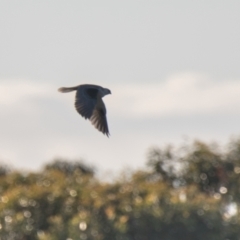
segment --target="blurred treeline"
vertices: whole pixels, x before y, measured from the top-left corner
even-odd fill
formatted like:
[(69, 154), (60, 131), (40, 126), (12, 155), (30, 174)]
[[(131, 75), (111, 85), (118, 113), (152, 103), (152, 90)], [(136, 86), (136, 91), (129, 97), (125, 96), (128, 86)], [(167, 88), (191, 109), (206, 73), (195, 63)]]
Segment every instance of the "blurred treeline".
[(3, 165), (0, 170), (0, 240), (73, 240), (77, 239), (90, 240), (196, 240), (240, 240), (240, 215), (238, 210), (240, 203), (240, 140), (234, 139), (224, 149), (220, 149), (216, 146), (198, 142), (194, 142), (177, 149), (170, 147), (162, 149), (154, 148), (149, 150), (146, 169), (121, 175), (112, 182), (105, 182), (95, 176), (93, 169), (79, 162), (71, 162), (59, 160), (45, 166), (43, 170), (36, 173), (25, 173), (9, 169)]

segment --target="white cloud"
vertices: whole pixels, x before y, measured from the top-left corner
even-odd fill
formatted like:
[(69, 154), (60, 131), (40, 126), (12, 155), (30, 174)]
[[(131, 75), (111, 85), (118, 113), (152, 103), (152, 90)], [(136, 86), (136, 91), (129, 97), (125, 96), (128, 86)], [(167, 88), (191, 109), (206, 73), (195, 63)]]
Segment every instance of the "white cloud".
[[(123, 118), (140, 117), (147, 117), (180, 116), (196, 114), (200, 115), (209, 114), (239, 113), (237, 107), (240, 106), (240, 81), (232, 80), (227, 80), (219, 82), (213, 80), (209, 77), (205, 75), (193, 73), (184, 73), (170, 76), (164, 81), (160, 81), (154, 84), (136, 83), (123, 84), (108, 86), (107, 87), (111, 88), (113, 94), (104, 98), (108, 111), (111, 116), (115, 116)], [(63, 102), (68, 102), (68, 104), (73, 106), (74, 100), (74, 95), (68, 95), (64, 97), (56, 91), (58, 86), (50, 84), (42, 84), (31, 81), (17, 80), (14, 82), (3, 82), (0, 86), (0, 108), (11, 107), (12, 110), (21, 108), (26, 111), (36, 113), (36, 107), (32, 101), (33, 98), (45, 99), (48, 97)], [(46, 106), (47, 109), (52, 106)]]
[[(218, 114), (229, 113), (233, 114), (237, 112), (240, 105), (240, 81), (228, 80), (219, 82), (211, 80), (211, 78), (205, 75), (193, 73), (184, 73), (170, 76), (164, 81), (158, 83), (152, 84), (141, 83), (112, 85), (111, 89), (113, 94), (104, 98), (108, 110), (111, 116), (124, 117), (147, 117), (145, 118), (168, 116), (181, 116), (195, 114)], [(0, 88), (0, 107), (2, 108), (10, 106), (13, 111), (14, 107), (19, 108), (20, 104), (22, 109), (36, 112), (36, 108), (31, 101), (34, 98), (40, 98), (44, 99), (48, 97), (56, 99), (57, 101), (66, 102), (73, 105), (74, 97), (69, 95), (64, 97), (57, 92), (57, 86), (49, 84), (42, 84), (38, 82), (23, 80), (17, 80), (14, 82), (2, 82)]]
[(35, 82), (26, 80), (18, 80), (14, 81), (9, 81), (11, 82), (3, 81), (0, 85), (0, 104), (3, 105), (13, 105), (19, 102), (20, 101), (25, 99), (29, 97), (38, 96), (45, 96), (51, 94), (52, 90), (52, 86), (49, 84), (40, 84), (39, 82)]
[[(133, 84), (105, 85), (112, 90), (112, 95), (104, 98), (108, 111), (108, 117), (110, 129), (112, 136), (108, 139), (94, 129), (89, 122), (81, 118), (74, 109), (74, 93), (64, 94), (57, 92), (58, 86), (50, 84), (42, 84), (25, 80), (17, 80), (13, 82), (1, 81), (0, 88), (0, 117), (1, 121), (0, 130), (0, 160), (4, 159), (18, 167), (36, 168), (46, 161), (56, 156), (64, 156), (72, 158), (82, 157), (104, 168), (118, 168), (127, 163), (132, 159), (131, 166), (138, 166), (144, 162), (144, 153), (146, 148), (155, 143), (179, 140), (183, 133), (189, 136), (203, 136), (207, 138), (214, 137), (218, 139), (222, 136), (227, 136), (239, 130), (239, 117), (233, 118), (233, 114), (240, 105), (240, 81), (233, 81), (216, 82), (203, 75), (186, 73), (171, 76), (164, 81), (154, 84)], [(228, 119), (209, 121), (213, 118), (210, 114), (230, 112)], [(198, 118), (191, 118), (192, 114), (202, 114), (200, 122)], [(155, 119), (145, 119), (165, 116), (168, 117), (159, 121)], [(91, 150), (94, 143), (94, 151)]]
[[(23, 117), (32, 116), (30, 117), (36, 116), (35, 117), (39, 116), (40, 106), (37, 105), (35, 100), (43, 100), (48, 98), (52, 99), (56, 99), (58, 101), (64, 101), (64, 99), (61, 99), (57, 91), (57, 86), (51, 84), (41, 83), (33, 81), (22, 79), (17, 79), (9, 81), (5, 80), (0, 80), (1, 84), (0, 85), (0, 111), (1, 109), (0, 117), (3, 113), (7, 118), (7, 115), (12, 116), (12, 114), (16, 116), (17, 113)], [(46, 105), (44, 109), (48, 109), (50, 106)]]
[(150, 117), (201, 114), (232, 113), (239, 112), (236, 107), (240, 106), (240, 81), (236, 81), (232, 80), (217, 82), (204, 75), (189, 73), (184, 73), (171, 76), (164, 81), (154, 84), (124, 84), (119, 85), (114, 88), (112, 98), (108, 103), (109, 107), (114, 114), (120, 116), (129, 116)]

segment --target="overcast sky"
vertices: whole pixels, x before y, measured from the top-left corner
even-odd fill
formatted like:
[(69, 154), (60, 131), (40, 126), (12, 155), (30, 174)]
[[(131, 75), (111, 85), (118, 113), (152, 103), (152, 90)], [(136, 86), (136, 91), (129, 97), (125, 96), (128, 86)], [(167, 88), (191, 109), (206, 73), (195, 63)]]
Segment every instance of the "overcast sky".
[[(16, 168), (31, 170), (36, 170), (57, 156), (73, 160), (83, 158), (86, 163), (94, 165), (101, 171), (117, 171), (127, 166), (137, 168), (145, 166), (147, 150), (153, 146), (164, 146), (169, 143), (177, 146), (183, 142), (185, 138), (226, 143), (231, 136), (239, 136), (240, 128), (240, 13), (240, 1), (213, 0), (203, 1), (181, 0), (143, 0), (77, 0), (47, 0), (0, 0), (0, 159)], [(111, 90), (113, 94), (104, 97), (111, 136), (108, 138), (99, 132), (87, 121), (80, 117), (74, 108), (74, 93), (62, 94), (56, 91), (58, 87), (79, 85), (84, 83), (98, 84)]]

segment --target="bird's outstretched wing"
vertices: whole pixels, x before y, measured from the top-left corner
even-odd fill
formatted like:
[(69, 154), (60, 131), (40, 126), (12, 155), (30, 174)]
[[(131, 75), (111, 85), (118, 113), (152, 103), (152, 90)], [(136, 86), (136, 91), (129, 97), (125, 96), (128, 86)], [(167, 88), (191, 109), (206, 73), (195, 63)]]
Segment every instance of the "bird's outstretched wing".
[(91, 122), (95, 127), (97, 129), (108, 136), (110, 135), (108, 128), (107, 120), (106, 115), (106, 109), (104, 104), (101, 98), (99, 98), (97, 102), (96, 106), (93, 111), (92, 115), (90, 119)]
[[(75, 100), (75, 107), (77, 111), (80, 115), (86, 119), (89, 119), (96, 129), (100, 131), (104, 134), (108, 136), (110, 135), (107, 122), (106, 113), (106, 109), (103, 101), (102, 100), (103, 94), (104, 93), (99, 91), (102, 90), (102, 87), (96, 85), (84, 84), (85, 85), (81, 85), (74, 87), (69, 88), (63, 87), (58, 90), (61, 92), (68, 92), (72, 91), (77, 90)], [(108, 90), (107, 95), (111, 91)]]
[(90, 119), (93, 113), (93, 111), (97, 103), (98, 95), (98, 89), (93, 87), (81, 86), (77, 89), (75, 101), (75, 107), (79, 114), (85, 118), (86, 119)]

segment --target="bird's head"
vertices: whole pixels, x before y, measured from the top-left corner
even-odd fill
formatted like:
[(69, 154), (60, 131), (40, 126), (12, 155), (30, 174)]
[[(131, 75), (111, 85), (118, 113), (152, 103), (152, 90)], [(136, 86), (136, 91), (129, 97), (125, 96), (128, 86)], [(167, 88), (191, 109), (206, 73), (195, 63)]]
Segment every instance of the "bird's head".
[(112, 93), (111, 92), (110, 90), (106, 88), (102, 88), (101, 91), (102, 89), (102, 96), (104, 96)]

